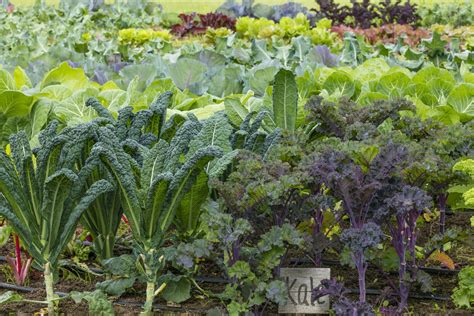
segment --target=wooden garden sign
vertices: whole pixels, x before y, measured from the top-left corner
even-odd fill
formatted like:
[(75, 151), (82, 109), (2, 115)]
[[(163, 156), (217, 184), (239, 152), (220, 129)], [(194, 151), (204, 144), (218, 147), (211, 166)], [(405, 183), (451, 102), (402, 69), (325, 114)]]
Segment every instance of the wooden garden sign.
[(279, 313), (300, 314), (318, 314), (327, 313), (329, 309), (329, 296), (322, 297), (312, 303), (311, 299), (312, 295), (312, 290), (319, 286), (321, 280), (330, 278), (330, 268), (282, 268), (280, 274), (281, 277), (287, 285), (288, 291), (288, 300), (286, 305), (279, 305)]

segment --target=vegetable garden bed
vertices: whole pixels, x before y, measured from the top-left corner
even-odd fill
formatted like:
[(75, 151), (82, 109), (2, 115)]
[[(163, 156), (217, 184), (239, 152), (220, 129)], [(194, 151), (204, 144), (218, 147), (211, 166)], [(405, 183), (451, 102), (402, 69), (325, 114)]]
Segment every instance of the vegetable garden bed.
[(365, 1), (340, 4), (330, 0), (317, 0), (311, 8), (296, 2), (270, 6), (254, 1), (226, 1), (213, 12), (177, 14), (145, 0), (116, 2), (63, 0), (54, 8), (39, 0), (32, 8), (0, 2), (0, 220), (0, 309), (1, 313), (82, 314), (273, 315), (291, 299), (292, 287), (281, 268), (331, 268), (331, 278), (311, 283), (303, 301), (308, 305), (330, 296), (330, 313), (338, 315), (471, 315), (474, 307), (474, 40), (474, 7), (471, 3), (430, 5), (385, 1)]

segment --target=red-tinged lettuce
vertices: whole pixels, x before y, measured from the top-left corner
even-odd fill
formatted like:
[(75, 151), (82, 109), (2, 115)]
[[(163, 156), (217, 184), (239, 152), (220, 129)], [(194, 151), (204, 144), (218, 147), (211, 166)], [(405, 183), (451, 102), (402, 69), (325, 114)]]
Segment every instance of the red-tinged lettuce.
[(181, 20), (181, 24), (176, 24), (171, 27), (171, 32), (177, 36), (182, 37), (188, 35), (194, 35), (203, 34), (206, 32), (207, 28), (200, 25), (200, 24), (196, 18), (196, 13), (186, 14), (183, 13), (178, 16)]
[(417, 46), (422, 40), (430, 37), (430, 31), (427, 29), (414, 27), (409, 25), (393, 24), (388, 24), (378, 27), (363, 28), (357, 27), (352, 27), (344, 25), (336, 25), (331, 28), (331, 31), (337, 33), (342, 40), (346, 32), (351, 32), (363, 36), (367, 42), (373, 45), (381, 43), (385, 44), (390, 43), (395, 44), (402, 37), (404, 43), (411, 46)]
[(183, 37), (189, 35), (198, 35), (206, 33), (208, 28), (227, 28), (235, 31), (236, 20), (235, 19), (221, 13), (213, 13), (201, 14), (197, 15), (196, 13), (186, 14), (183, 13), (178, 16), (181, 20), (181, 24), (176, 24), (171, 27), (171, 32), (179, 37)]
[(223, 14), (219, 13), (209, 13), (205, 14), (199, 14), (200, 24), (204, 27), (217, 29), (218, 28), (227, 28), (232, 30), (236, 30), (235, 29), (236, 20), (235, 19)]

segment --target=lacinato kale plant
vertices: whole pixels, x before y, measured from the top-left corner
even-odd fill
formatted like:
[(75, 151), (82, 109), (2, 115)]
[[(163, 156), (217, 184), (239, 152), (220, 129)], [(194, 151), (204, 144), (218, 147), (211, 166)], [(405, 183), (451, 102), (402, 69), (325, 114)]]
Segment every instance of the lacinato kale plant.
[[(140, 269), (127, 276), (121, 276), (119, 281), (107, 280), (98, 287), (113, 295), (119, 295), (142, 276), (148, 282), (147, 301), (145, 305), (146, 313), (151, 309), (154, 296), (161, 292), (167, 297), (176, 298), (164, 289), (167, 283), (172, 288), (175, 282), (189, 286), (187, 279), (160, 277), (159, 273), (166, 261), (160, 248), (170, 227), (174, 226), (181, 235), (192, 234), (198, 225), (202, 205), (209, 195), (207, 171), (219, 174), (215, 169), (225, 169), (229, 159), (212, 164), (208, 163), (223, 152), (218, 146), (231, 150), (231, 129), (224, 116), (218, 115), (201, 123), (192, 114), (187, 118), (175, 114), (165, 121), (167, 111), (171, 98), (171, 93), (163, 93), (147, 109), (134, 113), (131, 107), (121, 109), (117, 118), (97, 100), (91, 99), (86, 102), (100, 116), (92, 122), (66, 129), (47, 145), (53, 147), (53, 162), (59, 161), (62, 167), (77, 171), (80, 176), (74, 188), (75, 195), (87, 194), (97, 186), (96, 181), (113, 184), (96, 199), (89, 203), (81, 221), (92, 235), (96, 251), (100, 259), (112, 260), (116, 233), (123, 212), (134, 236), (135, 254), (134, 259)], [(118, 275), (117, 270), (111, 270), (110, 275)], [(47, 132), (55, 135), (53, 126)], [(64, 144), (68, 150), (63, 150), (58, 146)], [(157, 283), (161, 286), (156, 292), (154, 288)], [(41, 156), (36, 160), (42, 162)]]
[(198, 188), (202, 179), (207, 180), (205, 168), (213, 159), (222, 155), (222, 150), (214, 146), (206, 146), (189, 150), (189, 144), (199, 131), (200, 123), (196, 121), (191, 120), (183, 123), (169, 143), (162, 138), (150, 148), (141, 145), (129, 139), (123, 145), (115, 134), (116, 130), (105, 127), (100, 129), (99, 140), (92, 149), (88, 163), (94, 165), (99, 161), (104, 164), (117, 182), (121, 192), (122, 205), (132, 231), (135, 244), (138, 263), (147, 281), (147, 292), (144, 313), (151, 313), (154, 298), (157, 294), (155, 288), (160, 272), (164, 265), (164, 258), (160, 248), (166, 240), (166, 235), (172, 224), (179, 208), (196, 194), (201, 194), (192, 190)]
[(239, 150), (247, 150), (263, 156), (266, 156), (275, 145), (279, 142), (282, 132), (280, 128), (274, 128), (272, 129), (266, 126), (264, 120), (269, 118), (269, 111), (251, 112), (241, 118), (238, 113), (239, 109), (243, 107), (238, 100), (228, 98), (227, 102), (225, 107), (229, 106), (229, 110), (226, 114), (228, 121), (232, 127), (232, 132), (230, 136), (232, 149), (235, 154), (237, 154)]
[[(81, 218), (81, 222), (92, 238), (95, 253), (100, 261), (112, 257), (118, 228), (123, 214), (120, 198), (120, 192), (115, 185), (114, 189), (99, 196), (88, 208)], [(83, 124), (73, 128), (76, 132), (76, 137), (70, 147), (75, 149), (67, 155), (67, 164), (72, 170), (81, 169), (85, 166), (92, 148), (97, 141), (97, 134), (101, 125), (96, 122)], [(94, 169), (90, 166), (83, 169), (84, 179), (83, 189), (87, 190), (97, 181), (104, 179), (113, 184), (115, 184), (114, 180), (103, 165), (97, 164)]]
[(236, 20), (223, 14), (217, 13), (208, 13), (206, 14), (199, 14), (199, 19), (202, 26), (208, 28), (212, 28), (216, 29), (221, 28), (227, 28), (231, 30), (235, 30), (235, 28)]
[[(73, 145), (75, 150), (67, 157), (69, 168), (84, 167), (93, 147), (99, 141), (100, 128), (106, 125), (113, 130), (120, 143), (125, 147), (130, 147), (132, 143), (147, 147), (153, 146), (161, 136), (165, 127), (164, 120), (171, 97), (171, 93), (164, 93), (157, 98), (154, 103), (150, 105), (149, 109), (134, 114), (130, 108), (121, 109), (117, 118), (97, 100), (89, 99), (85, 104), (97, 112), (99, 118), (89, 123), (80, 125), (74, 128), (77, 136)], [(91, 233), (96, 253), (101, 261), (112, 257), (118, 229), (123, 212), (120, 195), (120, 189), (116, 186), (114, 190), (100, 196), (83, 215), (82, 220), (83, 225)], [(107, 179), (110, 183), (115, 183), (114, 178), (103, 164), (96, 160), (94, 165), (89, 162), (86, 169), (89, 171), (85, 186), (86, 190), (93, 183), (99, 179)], [(134, 156), (139, 162), (140, 156)]]
[(57, 271), (59, 257), (71, 238), (82, 215), (99, 196), (111, 191), (114, 187), (103, 178), (92, 183), (88, 189), (84, 189), (87, 173), (87, 169), (81, 169), (77, 173), (66, 167), (68, 162), (66, 158), (75, 149), (74, 144), (78, 134), (78, 130), (66, 130), (61, 133), (57, 133), (58, 122), (53, 122), (40, 136), (40, 147), (32, 151), (28, 139), (24, 131), (14, 135), (10, 138), (11, 150), (11, 156), (7, 155), (3, 150), (0, 154), (0, 215), (7, 219), (21, 239), (25, 241), (24, 245), (28, 252), (34, 259), (34, 265), (43, 269), (49, 315), (55, 315), (55, 302), (53, 286), (53, 274)]

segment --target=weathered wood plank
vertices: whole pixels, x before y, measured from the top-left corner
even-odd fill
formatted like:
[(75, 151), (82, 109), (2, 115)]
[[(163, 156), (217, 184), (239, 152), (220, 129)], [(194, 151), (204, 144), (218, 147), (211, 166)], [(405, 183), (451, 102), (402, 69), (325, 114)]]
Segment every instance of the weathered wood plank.
[(286, 305), (279, 305), (279, 313), (300, 314), (318, 314), (327, 313), (330, 306), (329, 297), (325, 296), (314, 302), (311, 301), (312, 290), (319, 286), (321, 280), (330, 278), (330, 268), (282, 268), (280, 272), (281, 278), (286, 282), (288, 290), (288, 301)]

